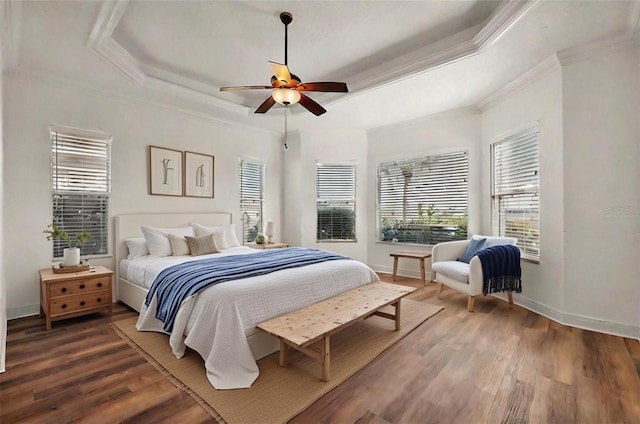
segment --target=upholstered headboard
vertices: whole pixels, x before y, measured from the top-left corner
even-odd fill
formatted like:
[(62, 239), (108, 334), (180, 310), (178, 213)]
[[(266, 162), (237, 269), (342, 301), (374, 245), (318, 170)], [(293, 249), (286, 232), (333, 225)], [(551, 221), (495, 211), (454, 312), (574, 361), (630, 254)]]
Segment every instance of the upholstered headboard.
[(122, 214), (115, 217), (115, 261), (116, 277), (119, 278), (119, 265), (121, 260), (126, 258), (128, 253), (125, 239), (132, 237), (142, 237), (141, 225), (163, 228), (177, 227), (187, 225), (193, 223), (199, 223), (208, 226), (218, 226), (232, 223), (232, 217), (231, 213), (221, 212), (207, 212), (205, 213), (160, 213), (138, 214)]

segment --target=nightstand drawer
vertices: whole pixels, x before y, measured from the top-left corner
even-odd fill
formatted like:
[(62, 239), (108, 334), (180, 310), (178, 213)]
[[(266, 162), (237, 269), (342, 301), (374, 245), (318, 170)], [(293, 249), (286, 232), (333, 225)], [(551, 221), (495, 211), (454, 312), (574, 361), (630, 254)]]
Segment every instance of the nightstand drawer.
[(100, 291), (70, 296), (61, 297), (59, 298), (50, 300), (50, 314), (53, 316), (60, 314), (72, 313), (78, 311), (102, 307), (100, 306), (108, 307), (111, 302), (111, 294), (110, 289), (106, 291)]
[(49, 294), (50, 298), (79, 294), (96, 291), (110, 290), (111, 280), (111, 276), (98, 276), (96, 277), (51, 283), (49, 286)]

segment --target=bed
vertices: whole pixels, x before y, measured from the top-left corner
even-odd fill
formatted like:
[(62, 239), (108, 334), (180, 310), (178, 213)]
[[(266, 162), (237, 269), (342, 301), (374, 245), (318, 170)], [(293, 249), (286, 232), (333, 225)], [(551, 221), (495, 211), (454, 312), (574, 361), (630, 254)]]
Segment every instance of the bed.
[[(207, 377), (216, 389), (248, 388), (259, 375), (256, 360), (277, 351), (279, 347), (277, 339), (256, 329), (256, 324), (363, 285), (378, 281), (378, 277), (367, 265), (348, 259), (324, 262), (223, 283), (208, 288), (183, 302), (179, 309), (169, 338), (172, 352), (180, 358), (189, 346), (204, 358)], [(137, 326), (138, 330), (164, 332), (162, 321), (155, 318), (155, 297), (147, 307), (145, 300), (151, 281), (168, 265), (213, 257), (270, 254), (266, 251), (240, 246), (224, 249), (219, 253), (200, 257), (180, 256), (159, 257), (145, 256), (128, 260), (127, 239), (142, 237), (141, 226), (151, 226), (161, 228), (174, 228), (196, 223), (212, 227), (231, 225), (231, 213), (200, 213), (196, 214), (129, 214), (116, 216), (116, 295), (119, 300), (140, 312)]]

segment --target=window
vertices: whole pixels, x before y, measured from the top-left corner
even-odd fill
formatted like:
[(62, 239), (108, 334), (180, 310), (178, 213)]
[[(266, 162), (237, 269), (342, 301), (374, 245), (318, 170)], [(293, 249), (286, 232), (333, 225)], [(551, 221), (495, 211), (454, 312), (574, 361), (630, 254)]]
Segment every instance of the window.
[[(96, 255), (108, 253), (109, 215), (109, 196), (111, 189), (111, 136), (97, 132), (51, 126), (50, 131), (52, 150), (52, 191), (53, 223), (61, 229), (67, 232), (73, 241), (78, 233), (87, 232), (92, 237), (81, 249), (81, 255)], [(53, 242), (53, 258), (61, 258), (66, 244), (61, 239)]]
[(241, 160), (239, 172), (240, 188), (240, 210), (242, 218), (243, 244), (254, 241), (258, 234), (262, 232), (264, 191), (264, 182), (265, 164)]
[(492, 170), (493, 222), (494, 232), (501, 236), (516, 237), (524, 259), (539, 260), (539, 178), (538, 125), (517, 133), (497, 142), (492, 145)]
[(356, 227), (355, 223), (356, 213), (356, 164), (327, 164), (317, 163), (317, 177), (316, 181), (317, 197), (317, 241), (356, 241)]
[(377, 193), (377, 208), (379, 231), (379, 241), (425, 244), (433, 245), (440, 242), (467, 239), (468, 193), (468, 171), (469, 167), (468, 154), (465, 150), (450, 153), (379, 163), (377, 169), (378, 182)]

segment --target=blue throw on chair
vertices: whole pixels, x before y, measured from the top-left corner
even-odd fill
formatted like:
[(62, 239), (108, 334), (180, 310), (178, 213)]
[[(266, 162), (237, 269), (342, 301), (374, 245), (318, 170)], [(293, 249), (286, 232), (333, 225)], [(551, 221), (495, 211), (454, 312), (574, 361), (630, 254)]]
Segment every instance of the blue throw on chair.
[(503, 291), (514, 291), (518, 293), (522, 292), (521, 281), (520, 250), (516, 245), (498, 245), (480, 250), (477, 254), (482, 264), (483, 278), (483, 293), (485, 294)]

